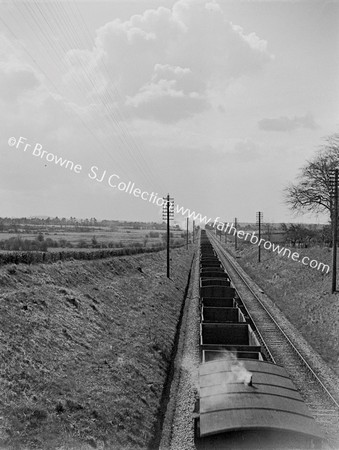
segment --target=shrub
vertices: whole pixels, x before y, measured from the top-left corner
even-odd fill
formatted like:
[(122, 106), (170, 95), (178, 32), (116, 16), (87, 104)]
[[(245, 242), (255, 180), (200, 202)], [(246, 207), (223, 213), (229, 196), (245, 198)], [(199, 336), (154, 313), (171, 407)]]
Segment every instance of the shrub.
[(150, 231), (149, 236), (151, 238), (159, 238), (160, 234), (159, 232), (155, 231)]
[[(25, 264), (41, 263), (45, 262), (48, 263), (57, 262), (61, 263), (65, 260), (88, 260), (133, 254), (154, 252), (162, 250), (167, 247), (162, 244), (153, 244), (148, 248), (143, 247), (142, 243), (135, 243), (133, 247), (126, 247), (121, 243), (109, 243), (118, 246), (123, 246), (123, 248), (115, 248), (87, 251), (88, 252), (78, 251), (64, 250), (60, 252), (32, 251), (16, 251), (4, 253), (0, 253), (0, 264), (11, 264), (15, 265), (20, 263)], [(13, 271), (16, 269), (9, 269)]]
[(17, 269), (16, 265), (12, 264), (12, 265), (8, 267), (7, 272), (12, 275), (16, 274)]
[(78, 241), (77, 246), (79, 248), (88, 248), (89, 245), (88, 244), (86, 240), (82, 239)]

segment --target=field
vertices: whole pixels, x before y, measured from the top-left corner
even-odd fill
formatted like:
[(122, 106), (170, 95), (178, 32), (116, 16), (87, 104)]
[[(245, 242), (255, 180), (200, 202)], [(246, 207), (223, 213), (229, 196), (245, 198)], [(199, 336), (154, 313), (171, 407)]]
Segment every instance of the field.
[[(112, 247), (116, 248), (140, 246), (149, 247), (163, 243), (166, 238), (166, 233), (164, 230), (140, 229), (126, 229), (122, 227), (113, 231), (108, 228), (97, 227), (92, 231), (83, 231), (85, 232), (63, 230), (53, 231), (46, 231), (42, 233), (45, 242), (51, 240), (54, 242), (53, 246), (48, 246), (48, 251), (59, 251), (66, 248), (107, 248)], [(36, 228), (33, 232), (27, 233), (23, 232), (17, 233), (12, 233), (4, 232), (0, 233), (0, 243), (9, 239), (18, 237), (22, 240), (28, 240), (32, 241), (37, 239), (40, 231)], [(171, 240), (177, 243), (182, 243), (186, 242), (183, 231), (177, 230), (171, 230)]]

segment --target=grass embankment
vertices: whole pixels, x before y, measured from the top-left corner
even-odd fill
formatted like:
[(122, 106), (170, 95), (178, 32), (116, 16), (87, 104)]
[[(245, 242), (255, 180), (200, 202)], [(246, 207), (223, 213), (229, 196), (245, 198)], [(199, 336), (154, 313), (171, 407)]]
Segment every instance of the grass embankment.
[[(262, 249), (261, 254), (261, 264), (258, 263), (258, 247), (253, 245), (245, 245), (238, 251), (238, 260), (240, 264), (266, 293), (272, 298), (288, 318), (297, 328), (308, 342), (339, 375), (339, 294), (331, 294), (331, 273), (326, 274), (294, 261), (286, 256), (282, 256)], [(325, 248), (309, 248), (305, 249), (291, 249), (292, 253), (296, 251), (302, 255), (331, 266), (331, 249)]]
[(1, 366), (0, 403), (1, 407), (0, 448), (13, 449), (109, 449), (146, 448), (152, 440), (174, 340), (190, 266), (192, 251), (177, 249), (172, 251), (172, 281), (167, 280), (165, 268), (165, 252), (84, 262), (76, 261), (32, 266), (16, 265), (0, 267), (0, 287)]

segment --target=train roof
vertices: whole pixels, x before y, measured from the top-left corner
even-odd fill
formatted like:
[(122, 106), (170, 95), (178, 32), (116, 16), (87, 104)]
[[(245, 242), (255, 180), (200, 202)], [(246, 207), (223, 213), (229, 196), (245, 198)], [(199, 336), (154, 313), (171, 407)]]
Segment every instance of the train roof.
[(245, 430), (277, 430), (297, 433), (322, 439), (323, 435), (321, 431), (284, 368), (268, 362), (252, 360), (218, 360), (201, 364), (199, 368), (199, 386), (200, 390), (199, 419), (200, 437), (227, 432)]

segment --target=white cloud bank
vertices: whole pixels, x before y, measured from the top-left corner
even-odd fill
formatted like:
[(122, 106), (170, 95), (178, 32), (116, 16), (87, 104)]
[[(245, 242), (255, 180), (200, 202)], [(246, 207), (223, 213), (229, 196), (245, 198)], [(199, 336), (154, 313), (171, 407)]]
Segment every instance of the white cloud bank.
[(299, 128), (304, 128), (313, 129), (317, 128), (317, 125), (312, 114), (309, 113), (304, 116), (297, 117), (291, 118), (286, 117), (274, 118), (265, 118), (259, 121), (258, 124), (259, 128), (266, 131), (271, 131), (288, 132), (293, 131)]
[(4, 35), (0, 35), (0, 101), (2, 100), (8, 103), (12, 103), (33, 92), (40, 87), (43, 78), (28, 64), (22, 61), (15, 46)]
[(96, 81), (96, 85), (92, 92), (92, 100), (99, 93), (105, 97), (112, 107), (119, 109), (124, 114), (144, 119), (151, 119), (166, 123), (175, 122), (205, 110), (211, 106), (211, 91), (228, 86), (234, 80), (260, 70), (272, 57), (267, 49), (267, 42), (253, 33), (247, 35), (242, 28), (229, 22), (216, 1), (203, 3), (192, 0), (178, 0), (171, 9), (163, 7), (146, 10), (143, 14), (133, 15), (129, 20), (123, 21), (119, 19), (113, 20), (97, 30), (93, 51), (73, 50), (68, 53), (68, 58), (71, 68), (64, 81), (70, 83), (83, 73), (84, 68)]

